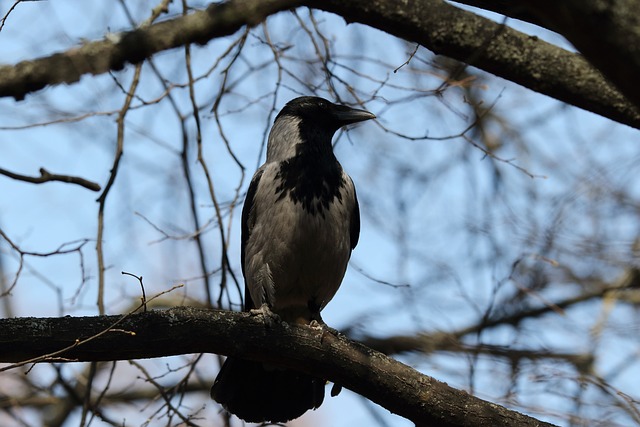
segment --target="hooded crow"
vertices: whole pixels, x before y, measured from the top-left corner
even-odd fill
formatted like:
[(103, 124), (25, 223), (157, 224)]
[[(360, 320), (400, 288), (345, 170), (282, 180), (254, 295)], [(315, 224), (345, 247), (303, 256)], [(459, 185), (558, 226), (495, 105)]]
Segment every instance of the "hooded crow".
[[(273, 312), (286, 322), (309, 324), (313, 321), (322, 323), (320, 312), (336, 293), (344, 276), (351, 253), (358, 241), (360, 228), (359, 210), (354, 183), (341, 167), (332, 150), (332, 138), (336, 131), (346, 125), (375, 118), (372, 113), (336, 104), (321, 98), (304, 96), (291, 100), (278, 114), (269, 135), (266, 161), (253, 176), (242, 211), (242, 269), (245, 280), (245, 310), (260, 309)], [(320, 406), (324, 398), (325, 380), (294, 371), (230, 357), (224, 363), (211, 390), (212, 398), (233, 414), (249, 422), (286, 422)]]

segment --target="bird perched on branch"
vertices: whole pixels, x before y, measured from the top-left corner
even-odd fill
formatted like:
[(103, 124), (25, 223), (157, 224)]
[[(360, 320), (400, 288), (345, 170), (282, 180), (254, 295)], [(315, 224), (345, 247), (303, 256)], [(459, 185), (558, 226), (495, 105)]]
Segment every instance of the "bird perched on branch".
[[(242, 269), (245, 280), (245, 311), (259, 309), (266, 313), (276, 313), (283, 321), (308, 324), (314, 321), (322, 323), (320, 312), (336, 293), (344, 276), (351, 253), (358, 241), (360, 228), (359, 210), (354, 183), (341, 167), (332, 150), (332, 138), (336, 131), (346, 125), (375, 118), (372, 113), (335, 104), (319, 97), (299, 97), (288, 102), (277, 116), (269, 136), (266, 162), (257, 170), (250, 183), (242, 213)], [(211, 396), (230, 412), (249, 422), (284, 422), (298, 417), (308, 410), (318, 408), (324, 399), (325, 380), (302, 373), (250, 361), (229, 357), (223, 365), (211, 391)]]

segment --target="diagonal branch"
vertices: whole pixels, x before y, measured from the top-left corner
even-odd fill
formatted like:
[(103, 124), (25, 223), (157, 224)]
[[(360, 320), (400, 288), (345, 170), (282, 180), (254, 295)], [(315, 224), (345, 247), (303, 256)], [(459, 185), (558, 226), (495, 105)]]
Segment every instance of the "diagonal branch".
[(503, 15), (539, 26), (548, 29), (547, 23), (542, 21), (534, 14), (521, 2), (515, 2), (511, 0), (452, 0), (456, 3), (464, 4)]
[(357, 336), (358, 341), (369, 347), (388, 355), (412, 352), (432, 353), (437, 352), (464, 352), (476, 354), (484, 354), (508, 359), (512, 362), (517, 362), (523, 359), (533, 360), (540, 359), (553, 359), (573, 364), (579, 373), (593, 372), (594, 355), (590, 353), (561, 353), (543, 350), (517, 349), (485, 344), (475, 345), (466, 344), (462, 340), (465, 336), (474, 335), (484, 330), (498, 326), (510, 325), (516, 327), (523, 322), (553, 313), (561, 312), (576, 305), (596, 299), (601, 299), (609, 295), (615, 295), (617, 299), (624, 300), (627, 291), (637, 289), (640, 285), (640, 270), (633, 267), (626, 270), (612, 283), (582, 292), (578, 295), (570, 297), (540, 306), (523, 309), (521, 308), (484, 319), (470, 326), (450, 332), (419, 332), (412, 335), (397, 335), (385, 337)]
[[(386, 0), (312, 0), (304, 3), (340, 15), (349, 22), (357, 22), (371, 26), (401, 38), (419, 43), (435, 53), (445, 55), (559, 100), (636, 128), (640, 128), (640, 111), (631, 103), (592, 66), (580, 55), (568, 51), (534, 37), (453, 6), (441, 0), (409, 0), (401, 2)], [(635, 42), (640, 45), (640, 39)]]
[(640, 67), (640, 0), (627, 0), (605, 1), (565, 0), (560, 2), (555, 0), (528, 0), (521, 2), (543, 22), (567, 38), (574, 46), (636, 105), (640, 105), (640, 88), (637, 82), (638, 71)]
[(566, 0), (561, 2), (549, 0), (528, 0), (516, 2), (505, 0), (455, 0), (458, 2), (488, 10), (545, 27), (562, 35), (568, 40), (593, 64), (600, 70), (631, 100), (640, 106), (640, 89), (636, 83), (638, 70), (640, 66), (640, 48), (638, 27), (640, 12), (640, 0), (623, 0), (608, 2), (602, 2), (591, 0)]
[(64, 83), (76, 83), (84, 73), (97, 75), (113, 70), (120, 70), (128, 63), (139, 63), (159, 52), (192, 43), (205, 44), (211, 39), (232, 34), (245, 25), (254, 26), (270, 15), (297, 5), (299, 0), (237, 0), (212, 4), (205, 10), (128, 32), (110, 35), (103, 40), (86, 43), (79, 47), (47, 57), (26, 61), (10, 66), (0, 66), (0, 97), (10, 96), (21, 101), (27, 93), (39, 90), (49, 85)]
[[(336, 336), (321, 329), (275, 322), (266, 327), (264, 317), (243, 313), (182, 307), (163, 311), (152, 311), (124, 316), (0, 319), (0, 362), (17, 362), (44, 354), (56, 354), (55, 361), (96, 361), (147, 358), (192, 353), (216, 353), (243, 357), (275, 365), (288, 367), (326, 378), (358, 393), (419, 425), (458, 426), (547, 426), (551, 425), (475, 397), (450, 387), (399, 362), (342, 336)], [(65, 353), (55, 352), (68, 347)], [(111, 329), (117, 321), (117, 329)]]
[[(270, 15), (297, 6), (304, 5), (341, 15), (348, 22), (358, 22), (384, 31), (392, 35), (419, 43), (437, 54), (442, 54), (474, 66), (556, 99), (636, 128), (640, 128), (640, 112), (592, 66), (579, 54), (573, 53), (451, 5), (441, 0), (409, 0), (401, 2), (386, 0), (231, 0), (227, 2), (211, 4), (207, 9), (129, 32), (111, 35), (104, 40), (91, 42), (62, 53), (9, 66), (0, 66), (0, 97), (7, 96), (22, 100), (26, 94), (54, 84), (77, 82), (84, 73), (98, 74), (121, 69), (128, 63), (138, 63), (159, 52), (191, 43), (205, 44), (211, 39), (228, 35), (246, 25), (255, 25)], [(521, 11), (508, 9), (504, 11), (517, 15)], [(477, 3), (502, 3), (497, 0)], [(640, 40), (635, 40), (635, 45), (640, 45)]]

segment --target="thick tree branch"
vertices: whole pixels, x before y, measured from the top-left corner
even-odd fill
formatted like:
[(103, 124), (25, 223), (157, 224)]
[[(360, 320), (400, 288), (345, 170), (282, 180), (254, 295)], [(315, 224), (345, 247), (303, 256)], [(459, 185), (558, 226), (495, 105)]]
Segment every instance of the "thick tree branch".
[(640, 106), (640, 86), (637, 81), (640, 68), (640, 0), (589, 1), (581, 0), (527, 0), (522, 3), (543, 22), (563, 35), (593, 64), (619, 88), (636, 106)]
[(325, 331), (304, 326), (283, 324), (278, 321), (267, 327), (262, 316), (215, 310), (206, 310), (182, 307), (173, 309), (120, 316), (0, 319), (0, 362), (18, 362), (30, 359), (34, 361), (102, 361), (158, 357), (189, 353), (215, 353), (238, 356), (296, 369), (323, 377), (349, 388), (386, 408), (411, 420), (417, 425), (460, 426), (547, 426), (551, 425), (477, 398), (424, 375), (405, 365), (342, 336), (337, 337)]
[(531, 13), (527, 7), (521, 2), (515, 2), (511, 0), (451, 0), (457, 3), (464, 4), (507, 16), (508, 17), (516, 19), (546, 28), (547, 24), (539, 19), (535, 14)]
[(621, 92), (637, 106), (640, 106), (640, 87), (635, 82), (640, 66), (640, 0), (621, 0), (606, 2), (587, 0), (556, 1), (550, 0), (530, 0), (518, 2), (507, 0), (455, 0), (456, 2), (480, 8), (537, 25), (563, 35), (593, 64), (616, 85)]
[(86, 43), (81, 46), (62, 53), (30, 61), (24, 61), (12, 66), (0, 66), (0, 97), (10, 96), (20, 100), (27, 94), (53, 84), (77, 82), (83, 74), (100, 74), (113, 70), (120, 70), (128, 63), (138, 63), (159, 52), (191, 43), (205, 44), (211, 39), (232, 34), (245, 25), (256, 25), (270, 15), (295, 6), (300, 2), (296, 0), (235, 0), (230, 2), (212, 4), (205, 10), (128, 32), (112, 35), (104, 40)]
[(479, 68), (551, 97), (636, 128), (640, 128), (640, 111), (603, 78), (600, 73), (581, 56), (453, 6), (441, 0), (411, 0), (400, 2), (385, 0), (317, 0), (304, 3), (340, 15), (350, 22), (357, 22), (365, 24), (402, 38), (419, 43), (437, 54), (442, 54)]
[[(98, 74), (122, 68), (126, 63), (137, 63), (160, 51), (191, 43), (203, 44), (214, 38), (230, 34), (244, 25), (254, 25), (271, 14), (300, 5), (305, 5), (342, 15), (348, 22), (359, 22), (379, 29), (395, 36), (417, 42), (436, 53), (446, 55), (562, 101), (636, 128), (640, 128), (640, 111), (611, 85), (583, 57), (453, 6), (441, 0), (410, 0), (402, 2), (387, 0), (233, 0), (228, 2), (212, 4), (205, 10), (99, 41), (87, 43), (78, 48), (51, 56), (0, 68), (0, 96), (12, 96), (20, 100), (27, 94), (52, 84), (77, 82), (84, 73)], [(638, 68), (628, 67), (630, 73), (637, 74)], [(633, 40), (632, 46), (640, 46), (640, 40)]]

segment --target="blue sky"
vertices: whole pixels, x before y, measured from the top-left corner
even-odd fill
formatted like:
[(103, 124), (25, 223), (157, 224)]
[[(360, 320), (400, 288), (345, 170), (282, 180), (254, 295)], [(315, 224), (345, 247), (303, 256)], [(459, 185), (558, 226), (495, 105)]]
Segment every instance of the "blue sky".
[[(632, 211), (615, 210), (606, 188), (620, 188), (637, 197), (638, 132), (570, 107), (495, 77), (479, 74), (472, 91), (510, 125), (501, 129), (495, 121), (488, 130), (501, 146), (498, 156), (514, 163), (493, 160), (462, 138), (417, 141), (396, 137), (393, 132), (437, 137), (459, 134), (470, 122), (464, 91), (453, 88), (439, 98), (430, 94), (443, 80), (427, 63), (434, 57), (422, 47), (408, 66), (392, 73), (414, 51), (414, 45), (320, 12), (315, 16), (332, 49), (336, 86), (344, 102), (355, 101), (342, 81), (355, 88), (369, 110), (378, 115), (378, 123), (363, 123), (338, 136), (335, 153), (356, 182), (362, 210), (362, 235), (342, 288), (322, 316), (338, 329), (356, 323), (360, 332), (373, 335), (458, 329), (473, 323), (497, 296), (510, 295), (519, 284), (508, 280), (515, 259), (537, 266), (548, 221), (561, 213), (562, 262), (575, 261), (581, 272), (608, 271), (614, 278), (621, 267), (612, 260), (595, 261), (582, 257), (581, 245), (596, 236), (609, 254), (626, 258), (639, 228)], [(105, 211), (106, 297), (108, 313), (122, 313), (136, 303), (140, 293), (136, 279), (120, 275), (122, 270), (143, 276), (148, 295), (185, 283), (170, 295), (169, 306), (203, 300), (196, 246), (186, 238), (193, 230), (188, 198), (180, 162), (181, 128), (167, 98), (157, 103), (164, 90), (147, 63), (132, 111), (126, 119), (125, 155)], [(272, 119), (273, 91), (277, 86), (276, 111), (288, 100), (309, 90), (300, 80), (318, 85), (320, 94), (330, 97), (311, 41), (288, 14), (269, 19), (269, 34), (277, 47), (289, 47), (282, 63), (294, 72), (279, 77), (270, 53), (263, 30), (257, 27), (247, 39), (241, 59), (234, 64), (227, 80), (232, 89), (222, 100), (220, 123), (232, 151), (227, 150), (210, 107), (221, 86), (226, 59), (209, 75), (207, 71), (237, 35), (193, 48), (194, 75), (204, 77), (195, 85), (202, 123), (204, 157), (212, 173), (217, 198), (226, 216), (229, 201), (242, 196), (257, 165), (261, 163), (263, 136)], [(47, 252), (79, 239), (91, 239), (79, 253), (43, 258), (28, 257), (10, 301), (13, 314), (23, 316), (96, 315), (96, 192), (60, 183), (33, 185), (0, 177), (0, 227), (24, 250)], [(133, 67), (109, 75), (84, 76), (79, 84), (55, 86), (28, 96), (24, 102), (0, 98), (0, 168), (35, 176), (40, 166), (57, 173), (81, 176), (103, 186), (108, 180), (116, 137), (115, 117), (125, 98), (115, 82), (126, 88), (131, 83)], [(129, 27), (120, 6), (112, 2), (50, 1), (19, 4), (0, 33), (2, 61), (10, 64), (60, 51)], [(601, 344), (599, 366), (604, 372), (638, 349), (638, 342), (617, 328), (638, 318), (634, 311), (616, 304), (612, 308), (593, 303), (559, 316), (548, 316), (532, 330), (499, 329), (481, 337), (488, 342), (523, 347), (575, 350)], [(473, 389), (478, 396), (495, 401), (509, 400), (509, 365), (481, 358), (475, 374), (465, 374), (470, 363), (464, 358), (440, 354), (427, 358), (408, 355), (401, 359), (457, 388)], [(525, 363), (519, 405), (559, 414), (572, 410), (570, 399), (555, 392), (572, 384), (565, 369), (552, 376), (554, 367)], [(346, 426), (373, 422), (372, 412), (394, 427), (411, 424), (344, 391), (338, 398), (330, 398), (312, 415), (319, 425)], [(189, 153), (199, 218), (204, 225), (216, 215), (193, 145)], [(182, 50), (161, 53), (152, 59), (166, 80), (179, 86), (187, 83)], [(215, 221), (202, 232), (207, 262), (216, 294), (220, 249)], [(229, 258), (239, 276), (239, 211), (223, 218), (229, 238)], [(3, 272), (12, 281), (18, 265), (15, 251), (0, 241)], [(637, 386), (628, 380), (640, 374), (637, 364), (615, 382), (620, 389), (637, 396)], [(171, 90), (179, 110), (188, 116), (192, 111), (186, 86)], [(188, 398), (194, 408), (205, 404), (204, 416), (215, 416), (215, 408), (204, 394)], [(151, 2), (128, 4), (138, 22), (147, 17)], [(542, 296), (550, 299), (572, 294), (576, 286), (557, 286)], [(615, 331), (597, 339), (588, 332), (601, 320)], [(564, 46), (558, 37), (516, 22), (516, 26)], [(119, 386), (127, 387), (135, 370), (123, 363)], [(202, 376), (215, 378), (214, 356), (206, 356), (210, 367), (201, 362)], [(52, 372), (40, 365), (29, 374), (45, 382)], [(133, 411), (119, 414), (137, 426), (144, 417)], [(192, 116), (185, 122), (192, 145), (197, 131)], [(163, 371), (165, 360), (144, 361), (144, 365)], [(177, 238), (166, 240), (150, 223)], [(300, 20), (310, 26), (307, 11), (299, 10)], [(192, 356), (168, 360), (177, 366)], [(371, 277), (402, 286), (394, 287), (375, 282)], [(92, 114), (82, 121), (68, 120), (83, 114)], [(23, 130), (19, 127), (60, 121)], [(233, 156), (244, 165), (244, 177)], [(546, 416), (559, 423), (563, 417)]]

